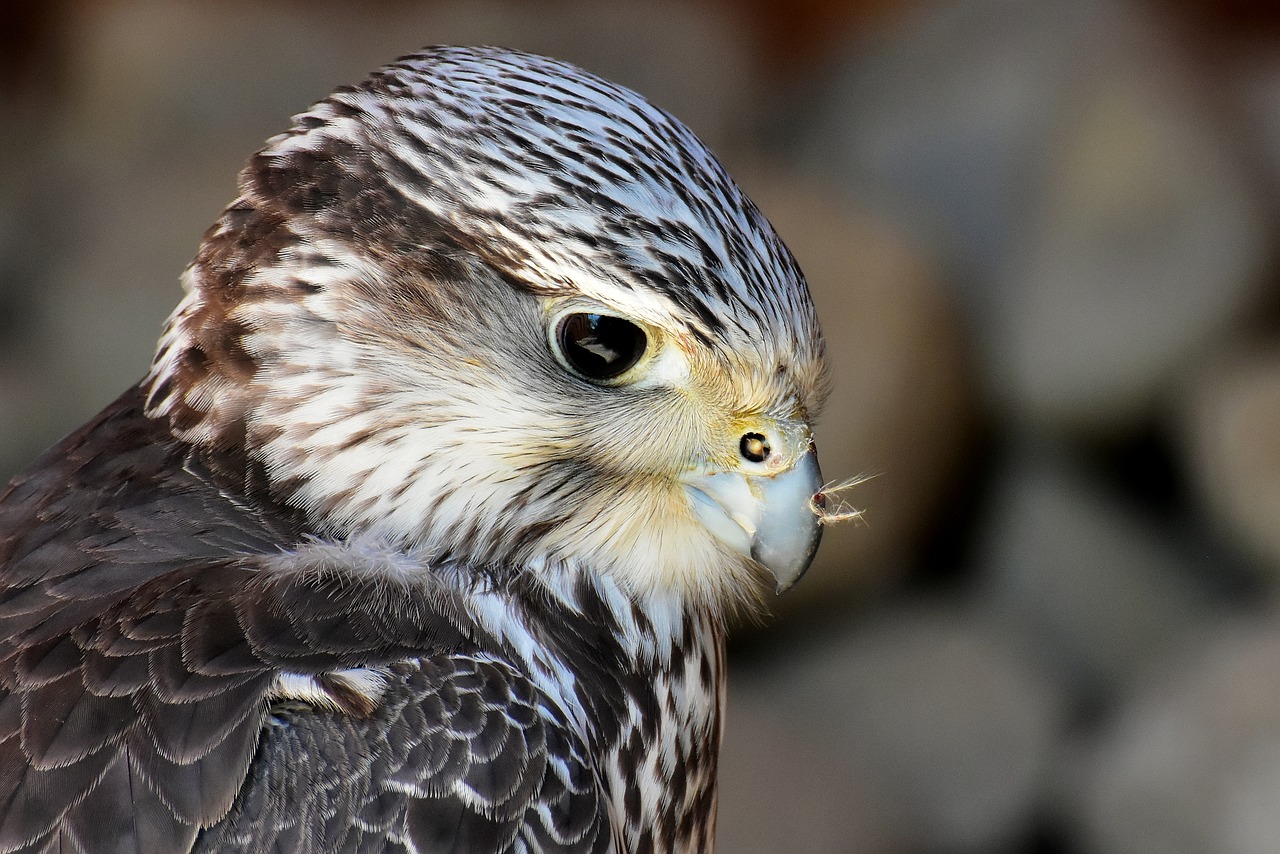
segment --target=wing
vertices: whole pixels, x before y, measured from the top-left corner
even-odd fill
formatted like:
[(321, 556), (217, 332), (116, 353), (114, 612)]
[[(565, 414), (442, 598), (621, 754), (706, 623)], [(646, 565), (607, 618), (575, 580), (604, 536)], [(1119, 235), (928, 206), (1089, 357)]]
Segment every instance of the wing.
[(525, 678), (503, 662), (485, 656), (457, 655), (397, 663), (391, 668), (394, 687), (370, 716), (363, 718), (311, 709), (275, 709), (247, 785), (231, 814), (200, 841), (198, 851), (346, 852), (391, 852), (608, 851), (611, 844), (603, 804), (583, 746)]
[[(297, 544), (303, 532), (298, 519), (223, 485), (225, 473), (198, 464), (164, 427), (141, 416), (141, 395), (135, 389), (53, 450), (0, 496), (0, 851), (86, 852), (476, 850), (603, 850), (609, 845), (607, 817), (583, 745), (552, 699), (541, 694), (467, 618), (462, 594), (425, 572), (410, 582), (363, 576), (329, 557), (325, 567), (292, 564), (280, 544)], [(294, 683), (313, 686), (323, 702), (299, 703), (288, 688)]]

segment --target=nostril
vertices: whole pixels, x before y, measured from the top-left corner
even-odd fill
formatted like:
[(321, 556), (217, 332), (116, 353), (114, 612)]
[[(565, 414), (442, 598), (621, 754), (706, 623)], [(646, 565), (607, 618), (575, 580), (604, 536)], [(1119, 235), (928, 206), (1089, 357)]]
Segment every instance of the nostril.
[(751, 462), (760, 463), (765, 461), (771, 453), (771, 449), (765, 436), (758, 433), (747, 433), (742, 438), (740, 444), (740, 451), (742, 456)]

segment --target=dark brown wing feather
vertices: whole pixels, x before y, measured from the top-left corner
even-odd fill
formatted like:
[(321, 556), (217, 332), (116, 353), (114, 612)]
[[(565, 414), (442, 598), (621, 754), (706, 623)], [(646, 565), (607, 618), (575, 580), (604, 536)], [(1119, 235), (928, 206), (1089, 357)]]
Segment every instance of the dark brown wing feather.
[[(532, 850), (606, 850), (608, 822), (585, 749), (555, 702), (541, 694), (465, 616), (465, 601), (429, 574), (404, 588), (343, 573), (290, 572), (279, 556), (306, 533), (291, 514), (248, 499), (141, 413), (141, 394), (135, 389), (50, 452), (0, 496), (0, 850), (73, 852), (292, 851), (503, 850), (519, 842)], [(338, 668), (384, 667), (389, 685), (375, 709), (328, 710), (270, 699), (279, 672), (320, 675)]]

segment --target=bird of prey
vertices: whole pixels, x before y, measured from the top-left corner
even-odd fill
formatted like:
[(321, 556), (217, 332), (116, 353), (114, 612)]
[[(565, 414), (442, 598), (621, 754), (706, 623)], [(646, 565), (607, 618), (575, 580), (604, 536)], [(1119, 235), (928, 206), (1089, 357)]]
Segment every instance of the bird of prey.
[(404, 58), (312, 106), (247, 162), (234, 200), (204, 236), (147, 377), (12, 481), (0, 498), (0, 852), (690, 852), (713, 848), (727, 616), (757, 600), (763, 573), (785, 589), (807, 568), (820, 535), (823, 497), (810, 426), (824, 396), (823, 343), (801, 270), (766, 220), (687, 127), (639, 96), (563, 62), (502, 49), (434, 48)]

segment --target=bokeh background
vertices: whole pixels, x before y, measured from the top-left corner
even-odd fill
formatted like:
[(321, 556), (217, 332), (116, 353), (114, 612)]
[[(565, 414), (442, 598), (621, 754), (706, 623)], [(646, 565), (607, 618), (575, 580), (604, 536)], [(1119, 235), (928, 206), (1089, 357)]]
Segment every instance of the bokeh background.
[(866, 520), (831, 531), (812, 575), (778, 604), (773, 622), (737, 631), (723, 772), (720, 851), (889, 854), (1272, 854), (1280, 850), (1280, 305), (1276, 210), (1280, 197), (1280, 6), (1244, 0), (660, 0), (485, 0), (478, 2), (191, 0), (11, 0), (0, 9), (0, 481), (140, 377), (202, 231), (234, 195), (234, 177), (245, 157), (307, 104), (398, 55), (430, 43), (494, 43), (558, 55), (636, 88), (683, 118), (713, 146), (778, 227), (807, 270), (829, 340), (836, 390), (819, 438), (828, 476), (874, 475), (851, 496)]

